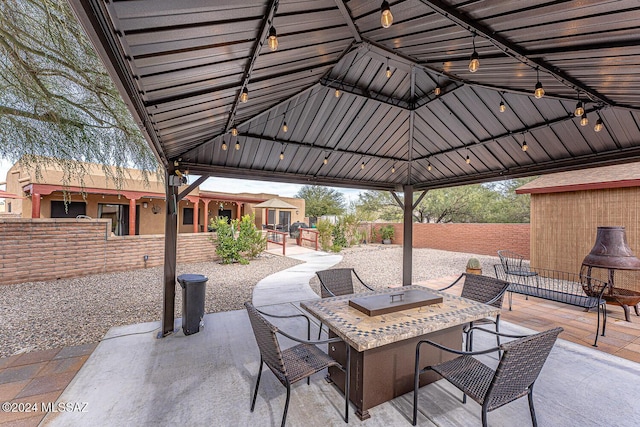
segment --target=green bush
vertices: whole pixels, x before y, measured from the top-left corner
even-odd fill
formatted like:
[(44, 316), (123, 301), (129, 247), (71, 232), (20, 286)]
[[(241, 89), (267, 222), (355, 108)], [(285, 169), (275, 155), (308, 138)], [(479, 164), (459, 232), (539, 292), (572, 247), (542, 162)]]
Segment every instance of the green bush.
[(230, 264), (236, 262), (243, 264), (248, 264), (250, 259), (253, 259), (266, 249), (266, 240), (258, 230), (255, 225), (255, 221), (253, 216), (245, 215), (240, 220), (236, 219), (232, 220), (230, 225), (225, 217), (219, 217), (211, 220), (211, 226), (217, 229), (214, 239), (216, 246), (216, 254), (220, 257), (222, 264)]
[(330, 221), (326, 220), (318, 220), (316, 225), (316, 229), (318, 232), (318, 236), (320, 244), (322, 250), (326, 252), (331, 250), (332, 242), (332, 237), (333, 225)]
[(380, 228), (380, 235), (382, 240), (389, 240), (393, 238), (394, 236), (394, 229), (392, 225), (386, 225)]
[(331, 250), (334, 252), (340, 252), (344, 248), (348, 246), (348, 243), (345, 234), (344, 228), (342, 222), (338, 221), (334, 226), (331, 233), (332, 239), (332, 245)]

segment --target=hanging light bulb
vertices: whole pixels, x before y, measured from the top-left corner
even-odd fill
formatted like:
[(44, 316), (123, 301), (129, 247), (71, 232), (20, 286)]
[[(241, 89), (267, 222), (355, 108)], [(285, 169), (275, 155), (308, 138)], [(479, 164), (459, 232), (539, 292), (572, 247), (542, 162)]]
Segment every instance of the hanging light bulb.
[(479, 56), (476, 50), (475, 45), (475, 40), (476, 34), (474, 31), (472, 40), (473, 42), (473, 52), (470, 59), (469, 66), (469, 68), (468, 66), (470, 72), (474, 73), (479, 69), (480, 65)]
[(587, 126), (588, 124), (588, 118), (586, 112), (581, 116), (580, 125), (583, 126)]
[(524, 141), (523, 139), (523, 143), (521, 148), (523, 152), (526, 152), (528, 150), (528, 146), (525, 139)]
[(387, 66), (386, 69), (386, 77), (389, 78), (392, 76), (392, 72), (389, 66)]
[(365, 168), (365, 162), (363, 161), (361, 165), (361, 170), (364, 170)]
[(276, 51), (278, 47), (278, 41), (275, 27), (273, 26), (272, 25), (269, 31), (268, 42), (269, 47), (271, 51)]
[(242, 103), (246, 103), (248, 100), (248, 90), (245, 86), (245, 88), (243, 88), (240, 98), (240, 100)]
[(284, 133), (288, 132), (288, 127), (286, 121), (286, 119), (283, 123), (282, 129)]
[(539, 79), (539, 70), (536, 66), (537, 80), (537, 82), (535, 86), (535, 88), (534, 95), (536, 99), (539, 99), (543, 97), (545, 93), (542, 84)]
[(236, 127), (234, 127), (236, 126), (232, 127), (231, 132), (232, 136), (236, 136), (238, 135), (238, 131)]
[(502, 100), (499, 105), (499, 110), (502, 114), (503, 113), (506, 111), (506, 106), (504, 102)]
[(388, 28), (392, 25), (393, 21), (393, 16), (390, 10), (390, 6), (389, 4), (386, 0), (382, 2), (381, 7), (381, 24), (383, 28)]
[(601, 118), (598, 118), (594, 127), (594, 131), (596, 132), (600, 132), (604, 127), (604, 126), (603, 122)]
[(335, 92), (335, 97), (338, 98), (340, 97), (341, 93), (342, 92), (338, 89), (336, 89)]
[(576, 105), (576, 108), (574, 114), (577, 117), (579, 117), (583, 115), (585, 111), (583, 107), (583, 103), (580, 101), (578, 101)]
[(279, 156), (280, 160), (283, 160), (284, 158), (284, 153), (282, 150)]
[(395, 173), (395, 166), (392, 166), (391, 171), (393, 173)]
[(471, 160), (468, 154), (466, 157), (466, 163), (469, 164), (471, 163)]
[(223, 151), (226, 151), (227, 150), (227, 146), (225, 141), (223, 139), (222, 147), (221, 147)]
[(235, 145), (235, 149), (236, 151), (240, 150), (240, 144), (238, 140)]
[(439, 96), (441, 93), (441, 89), (438, 85), (434, 90), (434, 92), (435, 96)]
[(328, 158), (329, 157), (325, 156), (323, 162), (324, 165), (327, 165), (328, 163)]
[(427, 167), (428, 171), (431, 171), (432, 170), (432, 166), (430, 162)]

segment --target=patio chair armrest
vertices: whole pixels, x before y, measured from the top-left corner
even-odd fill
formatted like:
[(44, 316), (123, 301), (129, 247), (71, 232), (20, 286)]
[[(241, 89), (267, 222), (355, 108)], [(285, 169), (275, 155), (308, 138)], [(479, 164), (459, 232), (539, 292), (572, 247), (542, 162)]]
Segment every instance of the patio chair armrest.
[(299, 343), (316, 345), (320, 344), (324, 344), (338, 342), (343, 342), (343, 339), (336, 337), (328, 339), (322, 340), (309, 340), (311, 339), (304, 340), (289, 334), (279, 329), (277, 332), (287, 338)]
[(474, 326), (464, 331), (469, 332), (473, 330), (478, 330), (495, 335), (510, 338), (523, 338), (529, 336), (528, 334), (526, 335), (521, 335), (507, 334), (502, 332), (498, 332), (482, 328), (483, 327)]
[(454, 282), (447, 286), (443, 288), (439, 289), (436, 290), (440, 291), (444, 291), (452, 287), (458, 283), (464, 276), (464, 274), (461, 274)]
[(485, 304), (490, 305), (499, 300), (500, 300), (507, 291), (509, 286), (508, 282), (500, 293), (490, 300), (485, 302)]
[(375, 289), (374, 289), (365, 283), (359, 276), (356, 272), (354, 268), (352, 271), (353, 273), (360, 283), (360, 284), (366, 288), (371, 291), (375, 291)]
[(420, 350), (420, 346), (423, 344), (428, 344), (444, 351), (460, 355), (469, 355), (469, 356), (486, 354), (498, 351), (500, 347), (493, 347), (489, 349), (474, 351), (464, 351), (453, 349), (429, 340), (422, 340), (417, 343), (416, 348), (416, 360), (419, 360)]
[(307, 321), (308, 341), (310, 338), (311, 322), (308, 316), (305, 315), (301, 313), (289, 315), (277, 315), (264, 312), (256, 308), (256, 311), (265, 316), (276, 318), (288, 318), (303, 317)]
[(323, 284), (321, 280), (320, 283), (320, 284), (323, 289), (328, 293), (332, 296), (330, 297), (336, 297), (336, 295)]

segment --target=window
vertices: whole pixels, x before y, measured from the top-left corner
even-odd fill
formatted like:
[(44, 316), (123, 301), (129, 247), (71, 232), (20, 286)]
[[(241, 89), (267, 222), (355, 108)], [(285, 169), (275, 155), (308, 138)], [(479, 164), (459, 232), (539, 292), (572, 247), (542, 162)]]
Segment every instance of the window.
[(193, 225), (194, 215), (194, 209), (192, 208), (185, 208), (187, 207), (183, 208), (183, 225)]
[(275, 224), (275, 219), (276, 211), (273, 209), (268, 209), (267, 214), (268, 217), (267, 224)]
[(7, 202), (7, 212), (10, 213), (12, 212), (12, 206), (11, 202)]
[(65, 201), (51, 201), (51, 218), (75, 218), (79, 215), (86, 215), (86, 203), (82, 202), (70, 202), (65, 206)]

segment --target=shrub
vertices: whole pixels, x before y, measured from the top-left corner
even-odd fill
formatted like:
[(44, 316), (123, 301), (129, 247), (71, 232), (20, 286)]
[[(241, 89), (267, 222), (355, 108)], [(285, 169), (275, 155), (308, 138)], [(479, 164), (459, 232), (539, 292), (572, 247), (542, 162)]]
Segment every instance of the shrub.
[(394, 236), (394, 229), (392, 225), (386, 225), (380, 228), (380, 235), (382, 240), (392, 239)]
[(232, 220), (230, 225), (225, 217), (219, 217), (211, 220), (211, 226), (218, 229), (214, 239), (216, 246), (216, 254), (220, 257), (222, 264), (227, 264), (238, 262), (241, 264), (249, 264), (249, 259), (253, 259), (266, 249), (266, 240), (258, 230), (255, 225), (255, 220), (253, 216), (245, 215), (240, 220), (236, 219)]
[(344, 248), (348, 246), (348, 242), (347, 241), (342, 223), (339, 220), (334, 226), (331, 233), (332, 239), (332, 243), (331, 250), (334, 252), (340, 252)]
[(316, 225), (316, 229), (318, 232), (318, 236), (321, 248), (323, 251), (327, 251), (331, 250), (332, 241), (332, 231), (334, 226), (330, 221), (326, 220), (318, 220)]

